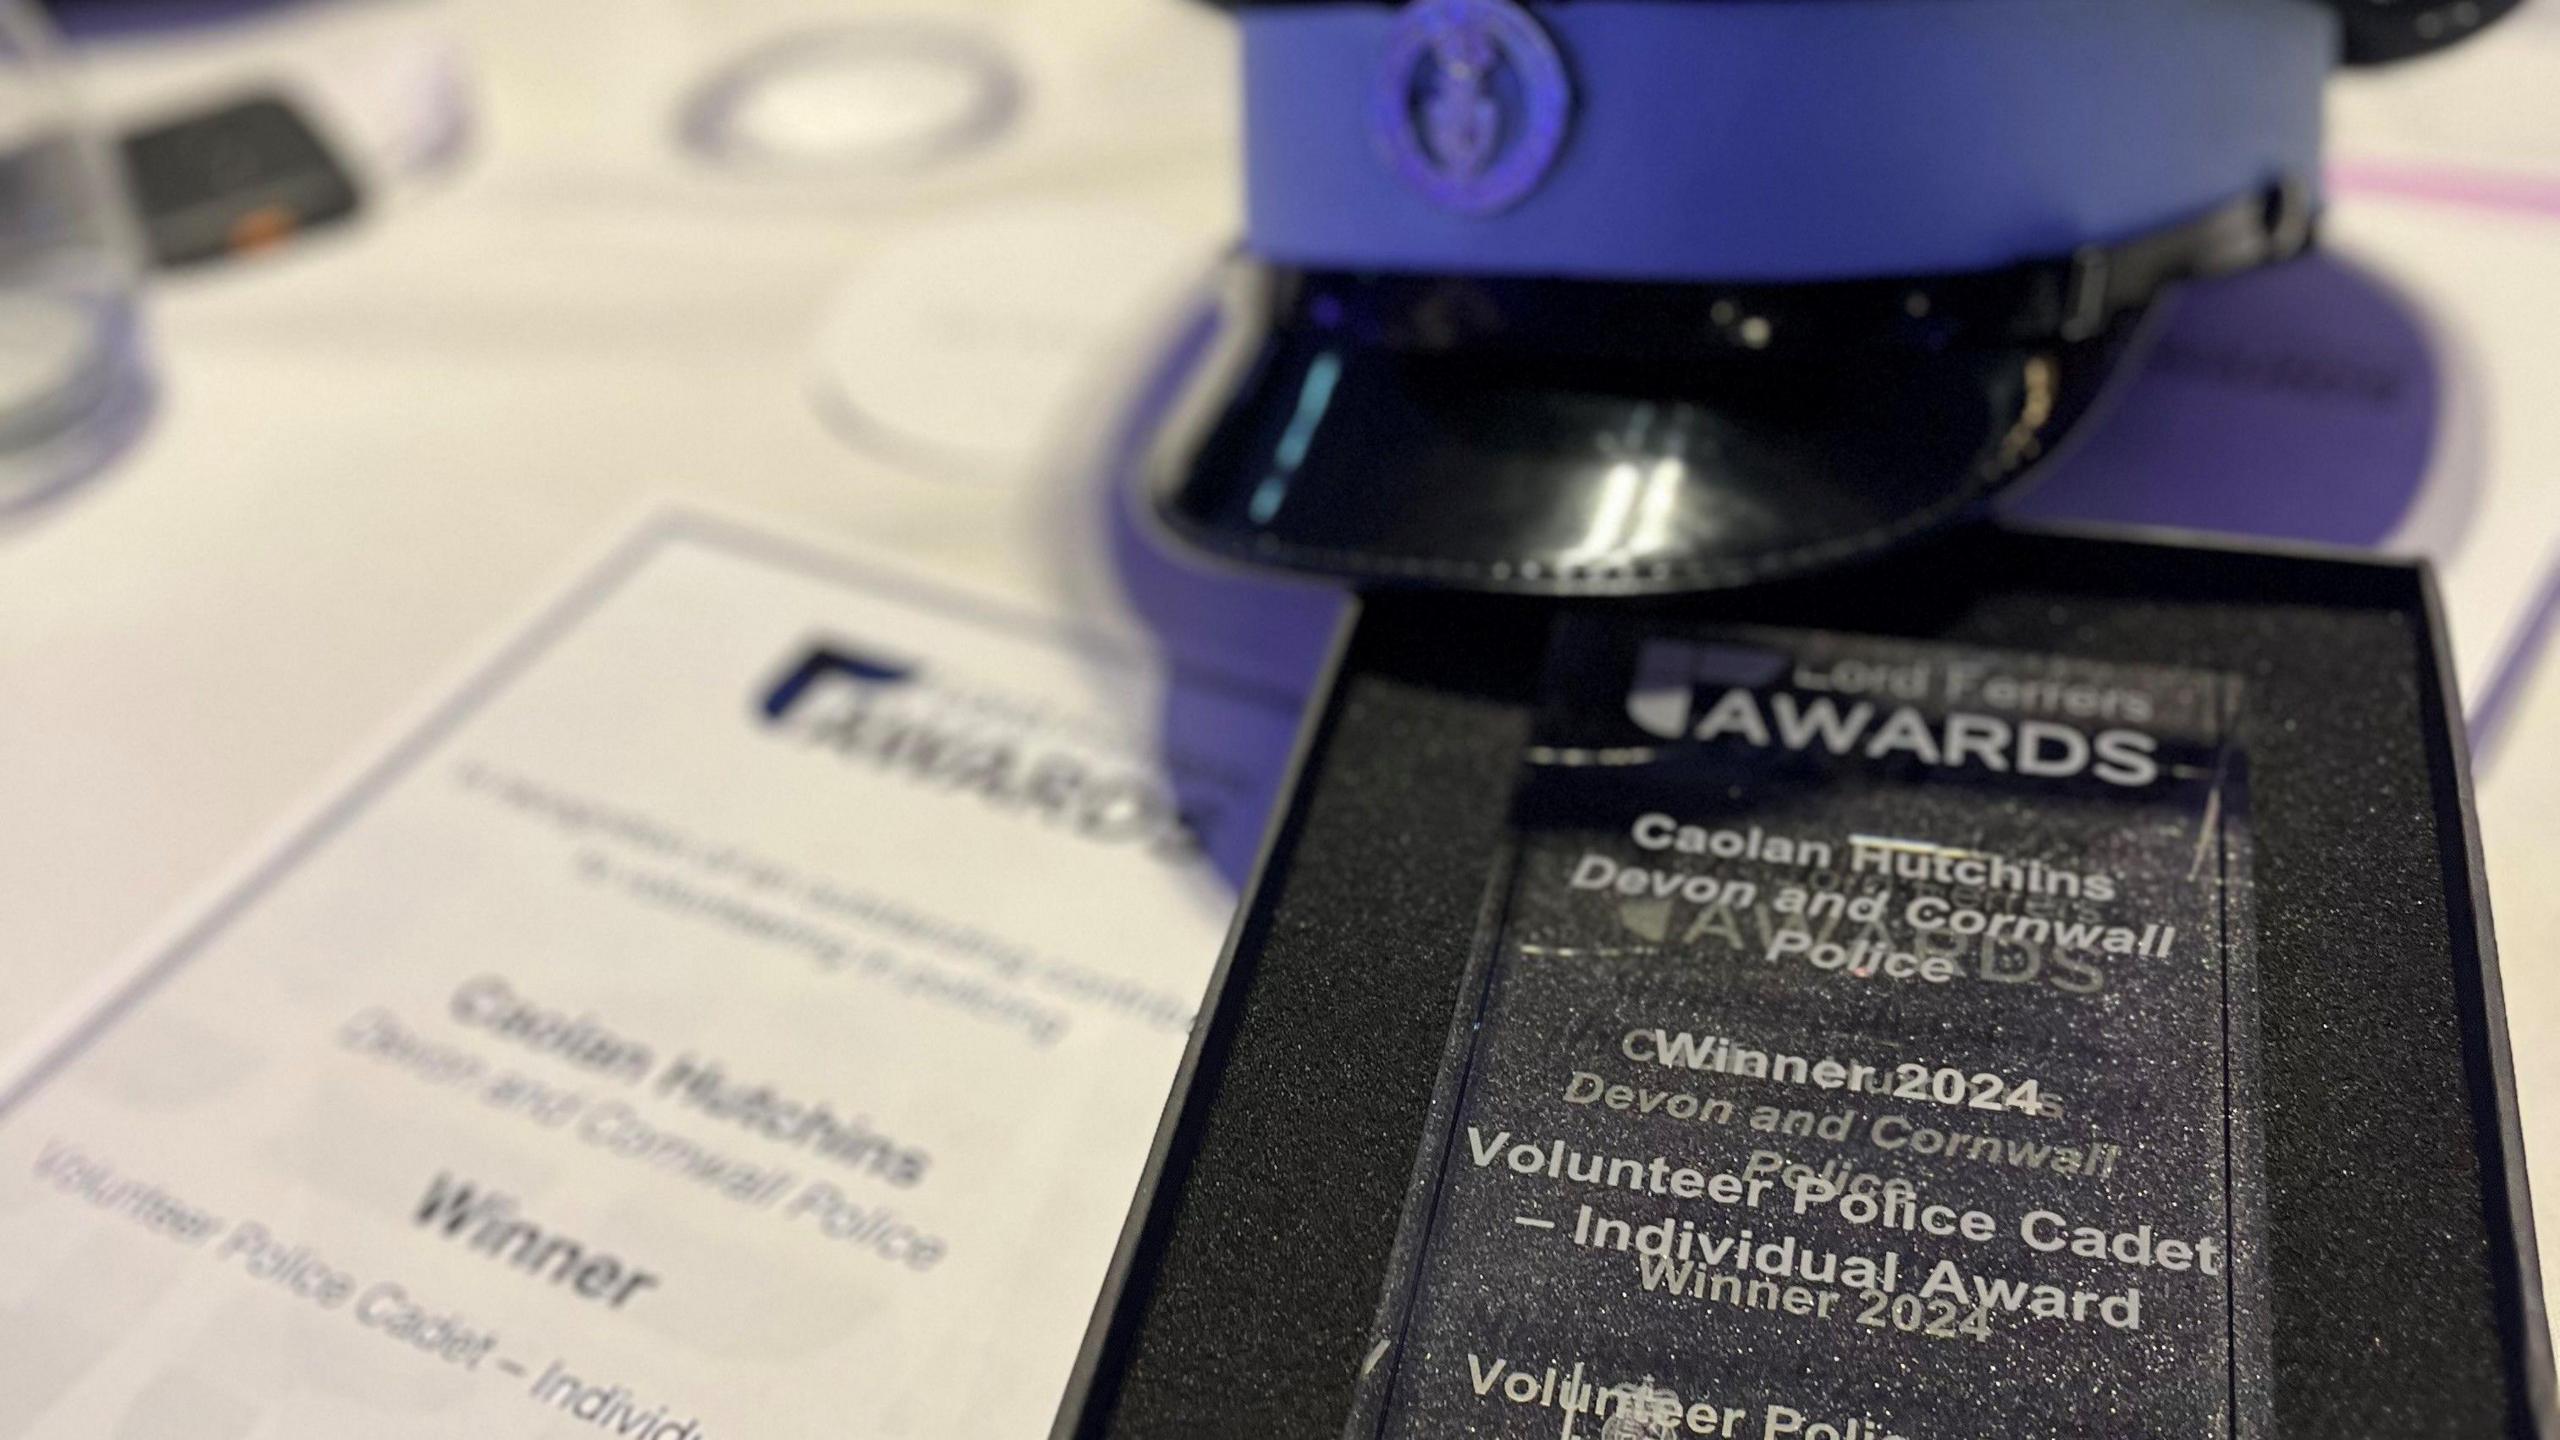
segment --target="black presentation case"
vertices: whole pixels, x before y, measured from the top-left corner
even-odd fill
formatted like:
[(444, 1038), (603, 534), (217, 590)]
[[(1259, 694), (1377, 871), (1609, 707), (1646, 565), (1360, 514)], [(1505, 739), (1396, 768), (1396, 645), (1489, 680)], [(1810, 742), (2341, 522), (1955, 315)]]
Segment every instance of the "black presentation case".
[(1736, 597), (1582, 603), (1391, 592), (1366, 599), (1347, 631), (1195, 1035), (1056, 1432), (1080, 1440), (1337, 1440), (1345, 1430), (1485, 903), (1552, 624), (1564, 609), (1782, 625), (2237, 672), (2247, 689), (2256, 885), (2273, 1429), (2280, 1437), (2559, 1436), (2504, 1023), (2452, 673), (2431, 578), (2422, 566), (2312, 553), (1984, 528), (1860, 571)]

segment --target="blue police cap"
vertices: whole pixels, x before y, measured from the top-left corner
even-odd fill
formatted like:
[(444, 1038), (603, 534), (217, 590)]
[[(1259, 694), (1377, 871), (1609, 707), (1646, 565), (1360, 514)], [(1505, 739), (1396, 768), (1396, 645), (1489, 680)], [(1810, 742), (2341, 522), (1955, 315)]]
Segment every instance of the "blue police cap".
[[(1181, 540), (1216, 555), (1372, 580), (1579, 594), (1713, 588), (1784, 576), (1859, 556), (1967, 514), (2048, 459), (2104, 394), (2155, 300), (2176, 282), (2288, 259), (2309, 244), (2317, 207), (2323, 84), (2344, 53), (2339, 13), (2316, 0), (1424, 0), (1403, 4), (1242, 4), (1248, 233), (1222, 284), (1219, 342), (1148, 459), (1154, 515)], [(2355, 0), (2362, 54), (2383, 55), (2428, 9)], [(2438, 39), (2481, 22), (2496, 5), (2462, 4), (2431, 25)], [(2376, 41), (2372, 13), (2401, 10), (2403, 25)]]

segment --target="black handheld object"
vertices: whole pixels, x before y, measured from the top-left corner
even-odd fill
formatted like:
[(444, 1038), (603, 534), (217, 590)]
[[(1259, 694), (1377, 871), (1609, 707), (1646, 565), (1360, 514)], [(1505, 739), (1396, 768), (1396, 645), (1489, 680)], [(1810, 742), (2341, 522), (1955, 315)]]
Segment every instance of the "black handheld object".
[(356, 184), (315, 130), (283, 97), (263, 94), (132, 132), (120, 142), (127, 175), (152, 261), (162, 269), (189, 266), (270, 249), (307, 230), (351, 218), (360, 206)]

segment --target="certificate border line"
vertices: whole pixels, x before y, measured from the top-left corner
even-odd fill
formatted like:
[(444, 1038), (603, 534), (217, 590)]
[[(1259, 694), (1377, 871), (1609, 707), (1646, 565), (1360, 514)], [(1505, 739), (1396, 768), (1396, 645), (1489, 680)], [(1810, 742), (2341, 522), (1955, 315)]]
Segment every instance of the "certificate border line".
[(1046, 642), (1128, 670), (1160, 669), (1166, 676), (1293, 717), (1303, 708), (1302, 698), (1246, 678), (1186, 663), (1169, 654), (1152, 666), (1142, 652), (1097, 631), (954, 587), (949, 588), (704, 511), (673, 507), (651, 513), (508, 638), (376, 759), (331, 794), (317, 813), (273, 845), (178, 933), (126, 966), (108, 993), (55, 1038), (39, 1041), (24, 1069), (0, 1076), (0, 1126), (8, 1123), (22, 1106), (372, 804), (620, 590), (649, 563), (680, 541), (959, 619), (1016, 638)]
[(1020, 637), (1067, 646), (1125, 669), (1159, 672), (1222, 696), (1261, 707), (1293, 720), (1304, 711), (1308, 696), (1169, 652), (1152, 656), (1114, 635), (994, 598), (889, 571), (876, 571), (824, 548), (704, 512), (677, 509), (659, 517), (673, 538), (692, 538), (811, 577), (845, 585), (849, 573), (860, 577), (861, 587)]

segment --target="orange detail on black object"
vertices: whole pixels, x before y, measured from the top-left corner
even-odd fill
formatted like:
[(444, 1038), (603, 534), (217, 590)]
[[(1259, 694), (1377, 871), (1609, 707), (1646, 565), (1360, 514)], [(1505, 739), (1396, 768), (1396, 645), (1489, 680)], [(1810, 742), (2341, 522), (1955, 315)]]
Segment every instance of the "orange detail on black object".
[(281, 206), (266, 206), (243, 214), (234, 221), (229, 230), (228, 247), (233, 254), (245, 254), (270, 249), (283, 243), (299, 228), (299, 217)]

